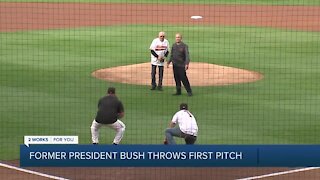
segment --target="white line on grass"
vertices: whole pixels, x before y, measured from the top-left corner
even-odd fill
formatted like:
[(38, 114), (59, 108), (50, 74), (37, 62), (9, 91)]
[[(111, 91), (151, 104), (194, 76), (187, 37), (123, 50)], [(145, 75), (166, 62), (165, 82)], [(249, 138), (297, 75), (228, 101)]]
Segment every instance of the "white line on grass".
[(269, 177), (278, 176), (286, 174), (294, 173), (299, 172), (306, 171), (310, 170), (319, 169), (320, 167), (307, 167), (309, 168), (304, 168), (291, 170), (287, 171), (280, 172), (268, 174), (257, 176), (250, 177), (238, 179), (236, 180), (249, 180), (260, 179)]
[(0, 162), (0, 166), (11, 169), (27, 173), (35, 175), (44, 177), (58, 180), (69, 180), (61, 177), (59, 177), (50, 175), (34, 171), (28, 170), (21, 168), (5, 164), (1, 163)]

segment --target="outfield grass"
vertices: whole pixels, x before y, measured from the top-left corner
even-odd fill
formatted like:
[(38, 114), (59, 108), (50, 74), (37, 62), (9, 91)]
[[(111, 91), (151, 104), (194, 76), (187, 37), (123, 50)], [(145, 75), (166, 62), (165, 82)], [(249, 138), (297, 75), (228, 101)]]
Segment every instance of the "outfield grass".
[[(81, 144), (90, 143), (90, 126), (95, 113), (98, 99), (103, 96), (107, 87), (115, 85), (119, 96), (126, 108), (126, 116), (123, 121), (128, 125), (123, 144), (157, 144), (162, 142), (164, 129), (181, 102), (188, 102), (191, 110), (197, 117), (200, 129), (197, 143), (202, 144), (318, 144), (320, 133), (320, 86), (317, 82), (320, 77), (319, 63), (320, 55), (320, 34), (315, 32), (301, 32), (249, 27), (193, 27), (132, 25), (134, 26), (121, 26), (59, 30), (48, 30), (7, 33), (0, 33), (0, 117), (1, 121), (0, 142), (0, 159), (18, 159), (19, 144), (23, 144), (23, 135), (78, 135)], [(147, 86), (130, 85), (106, 82), (91, 77), (91, 72), (97, 69), (122, 65), (149, 62), (149, 45), (160, 28), (167, 32), (169, 41), (174, 42), (174, 33), (178, 31), (183, 33), (185, 42), (189, 44), (192, 60), (248, 69), (260, 72), (264, 75), (264, 79), (254, 83), (215, 87), (194, 87), (194, 96), (190, 98), (185, 95), (173, 98), (174, 87), (167, 88), (162, 92), (151, 92)], [(111, 143), (114, 133), (105, 128), (102, 132), (101, 143)]]
[(282, 1), (276, 0), (182, 0), (163, 0), (159, 1), (143, 0), (89, 0), (91, 1), (85, 0), (9, 0), (0, 0), (0, 2), (81, 2), (102, 3), (140, 3), (171, 4), (249, 4), (270, 5), (320, 5), (320, 4), (319, 0), (280, 0)]

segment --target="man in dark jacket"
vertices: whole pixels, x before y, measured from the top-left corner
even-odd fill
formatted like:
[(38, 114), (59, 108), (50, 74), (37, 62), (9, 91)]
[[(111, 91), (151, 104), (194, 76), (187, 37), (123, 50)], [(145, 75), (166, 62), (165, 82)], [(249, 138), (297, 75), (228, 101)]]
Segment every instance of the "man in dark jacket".
[(175, 37), (175, 42), (172, 47), (171, 54), (169, 61), (167, 62), (167, 66), (168, 68), (171, 62), (173, 63), (173, 67), (174, 77), (176, 84), (176, 93), (173, 95), (181, 95), (181, 82), (182, 82), (188, 94), (188, 96), (192, 96), (192, 92), (188, 78), (186, 74), (186, 71), (189, 67), (190, 58), (187, 44), (183, 43), (182, 40), (182, 35), (178, 32)]

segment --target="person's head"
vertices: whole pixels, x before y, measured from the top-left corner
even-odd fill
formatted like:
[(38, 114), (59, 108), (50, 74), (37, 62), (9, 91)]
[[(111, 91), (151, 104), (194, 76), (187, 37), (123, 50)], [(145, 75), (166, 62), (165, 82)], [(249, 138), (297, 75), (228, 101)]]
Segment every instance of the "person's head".
[(180, 110), (188, 110), (188, 104), (186, 103), (181, 103), (180, 106)]
[(165, 36), (165, 32), (161, 32), (163, 31), (159, 32), (158, 38), (159, 36), (160, 41), (164, 41)]
[(116, 94), (115, 93), (115, 88), (113, 87), (109, 87), (107, 91), (107, 94), (112, 95)]
[(175, 41), (176, 43), (180, 43), (182, 40), (182, 35), (180, 33), (176, 33), (175, 37)]

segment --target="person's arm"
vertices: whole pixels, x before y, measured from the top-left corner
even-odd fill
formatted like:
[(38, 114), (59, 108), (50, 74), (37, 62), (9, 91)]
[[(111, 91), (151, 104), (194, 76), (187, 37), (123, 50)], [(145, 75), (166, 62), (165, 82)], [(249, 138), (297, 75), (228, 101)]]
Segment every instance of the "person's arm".
[(99, 110), (101, 103), (102, 99), (99, 99), (97, 107)]
[(169, 128), (171, 128), (175, 127), (177, 122), (178, 122), (178, 113), (176, 113), (173, 117), (169, 124)]
[(186, 71), (189, 67), (190, 59), (188, 47), (189, 46), (185, 45), (185, 59), (186, 57), (185, 62), (185, 69)]
[(185, 66), (185, 70), (188, 70), (189, 68), (189, 64), (186, 64)]
[(124, 108), (122, 102), (119, 103), (118, 112), (118, 117), (119, 119), (124, 117), (125, 113), (124, 112)]
[(169, 66), (173, 58), (173, 45), (172, 47), (169, 60), (167, 62), (167, 68), (169, 68)]
[(176, 125), (176, 123), (172, 122), (169, 123), (169, 128), (174, 128)]
[(165, 55), (163, 56), (168, 57), (169, 51), (166, 51)]
[(150, 50), (152, 55), (157, 58), (159, 57), (155, 51), (156, 45), (156, 39), (154, 39), (151, 44), (149, 48)]
[(170, 46), (168, 40), (167, 43), (167, 47), (166, 52), (164, 56), (167, 58), (169, 54), (169, 52)]
[(151, 54), (155, 57), (158, 58), (159, 57), (157, 53), (153, 50), (151, 50)]

